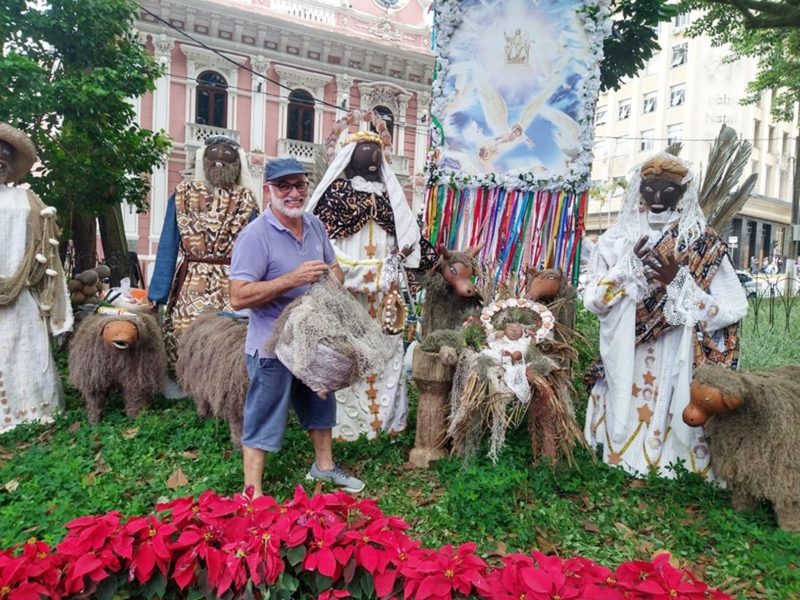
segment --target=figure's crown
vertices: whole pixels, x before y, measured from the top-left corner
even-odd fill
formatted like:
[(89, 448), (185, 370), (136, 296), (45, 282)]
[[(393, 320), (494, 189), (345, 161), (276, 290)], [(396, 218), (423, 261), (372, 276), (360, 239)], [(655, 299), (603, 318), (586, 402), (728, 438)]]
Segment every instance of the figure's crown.
[(370, 131), (365, 131), (361, 130), (350, 135), (341, 143), (342, 147), (355, 142), (371, 142), (376, 144), (380, 147), (384, 146), (382, 139), (378, 134)]

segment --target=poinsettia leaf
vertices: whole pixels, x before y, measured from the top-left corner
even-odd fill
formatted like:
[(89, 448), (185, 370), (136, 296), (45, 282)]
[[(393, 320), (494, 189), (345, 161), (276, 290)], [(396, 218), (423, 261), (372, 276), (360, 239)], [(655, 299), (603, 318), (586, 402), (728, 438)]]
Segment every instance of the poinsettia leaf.
[(163, 598), (164, 594), (165, 594), (167, 581), (165, 576), (159, 572), (155, 572), (148, 582), (141, 587), (140, 590), (141, 595), (148, 600), (150, 600), (155, 597)]
[(94, 592), (93, 595), (97, 600), (112, 600), (118, 588), (118, 579), (112, 576), (106, 578), (98, 583)]
[(305, 557), (307, 550), (305, 546), (297, 546), (291, 547), (286, 549), (286, 558), (290, 565), (294, 567), (301, 563)]
[(316, 588), (317, 593), (326, 590), (330, 588), (332, 584), (332, 578), (324, 575), (318, 570), (315, 574), (314, 580)]

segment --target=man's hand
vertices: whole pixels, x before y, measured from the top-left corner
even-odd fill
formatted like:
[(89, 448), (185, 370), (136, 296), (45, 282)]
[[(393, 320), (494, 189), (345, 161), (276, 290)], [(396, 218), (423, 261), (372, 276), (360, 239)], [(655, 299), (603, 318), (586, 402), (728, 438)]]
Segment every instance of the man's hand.
[(676, 277), (680, 267), (688, 263), (688, 257), (677, 258), (675, 254), (671, 253), (665, 258), (650, 251), (642, 260), (652, 275), (653, 279), (666, 286), (670, 284)]
[(293, 271), (291, 272), (292, 280), (296, 287), (302, 285), (314, 283), (320, 279), (324, 273), (329, 270), (329, 266), (322, 261), (316, 260), (312, 260), (303, 263)]

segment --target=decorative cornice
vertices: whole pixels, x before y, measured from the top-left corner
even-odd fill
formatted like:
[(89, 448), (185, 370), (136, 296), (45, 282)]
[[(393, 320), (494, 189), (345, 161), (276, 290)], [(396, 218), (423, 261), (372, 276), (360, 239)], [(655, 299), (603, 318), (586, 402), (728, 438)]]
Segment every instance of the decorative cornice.
[[(181, 51), (186, 57), (188, 61), (194, 63), (194, 72), (187, 72), (187, 76), (191, 78), (195, 77), (201, 70), (212, 69), (220, 72), (226, 77), (229, 86), (235, 86), (238, 71), (238, 67), (218, 54), (204, 48), (181, 43), (179, 46)], [(245, 63), (245, 57), (240, 55), (232, 55), (226, 53), (223, 55), (238, 63)]]
[(404, 115), (408, 102), (414, 93), (389, 82), (363, 82), (358, 84), (358, 86), (361, 96), (361, 108), (374, 108), (375, 106), (382, 105), (390, 109), (394, 113), (396, 118)]
[(274, 69), (280, 80), (281, 84), (285, 85), (291, 88), (305, 88), (312, 92), (316, 96), (321, 98), (324, 87), (334, 78), (330, 75), (326, 75), (298, 69), (282, 65), (275, 65)]

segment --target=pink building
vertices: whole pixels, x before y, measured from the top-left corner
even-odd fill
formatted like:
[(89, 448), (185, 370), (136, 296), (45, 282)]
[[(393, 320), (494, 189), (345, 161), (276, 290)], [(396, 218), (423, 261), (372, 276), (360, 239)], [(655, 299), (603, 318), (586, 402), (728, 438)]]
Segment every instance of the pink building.
[[(422, 171), (426, 152), (433, 55), (430, 50), (430, 0), (143, 0), (137, 28), (143, 41), (166, 70), (153, 92), (135, 101), (140, 125), (167, 132), (174, 142), (168, 162), (153, 172), (148, 214), (124, 210), (126, 231), (131, 249), (137, 250), (149, 280), (161, 230), (166, 201), (178, 183), (194, 171), (194, 153), (209, 135), (224, 134), (238, 140), (249, 156), (252, 177), (260, 182), (265, 162), (276, 156), (293, 155), (312, 168), (316, 155), (343, 109), (378, 109), (393, 129), (393, 166), (412, 203), (420, 205), (423, 186)], [(255, 191), (261, 199), (261, 185)]]

